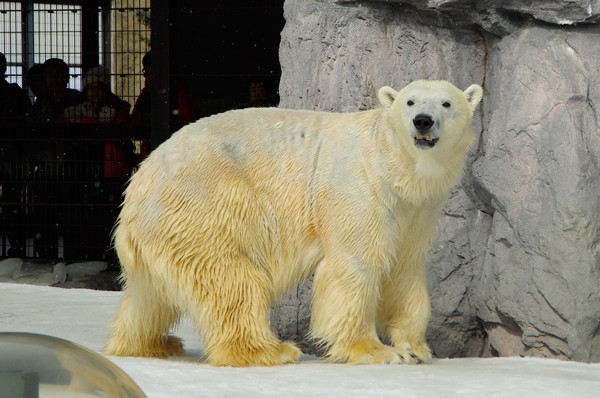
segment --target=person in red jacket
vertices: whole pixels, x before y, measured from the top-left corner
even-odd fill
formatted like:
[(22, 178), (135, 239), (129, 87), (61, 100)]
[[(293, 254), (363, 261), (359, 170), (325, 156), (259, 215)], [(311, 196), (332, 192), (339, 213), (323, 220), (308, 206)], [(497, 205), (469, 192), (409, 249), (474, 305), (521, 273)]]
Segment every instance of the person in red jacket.
[[(199, 107), (197, 102), (190, 92), (186, 82), (182, 82), (177, 85), (176, 99), (171, 105), (172, 126), (177, 130), (186, 125), (197, 120), (200, 116)], [(145, 124), (149, 125), (151, 120), (151, 84), (152, 78), (151, 51), (147, 51), (142, 60), (143, 72), (145, 79), (145, 85), (137, 99), (130, 118), (131, 123), (138, 124)], [(143, 159), (147, 156), (149, 149), (145, 141), (141, 148), (141, 158)]]
[[(145, 85), (136, 101), (131, 117), (132, 123), (149, 124), (151, 119), (151, 84), (152, 78), (151, 51), (147, 51), (142, 60), (143, 72), (145, 79)], [(173, 111), (170, 113), (175, 116), (175, 128), (178, 129), (198, 119), (200, 115), (197, 102), (189, 91), (186, 82), (181, 82), (177, 87), (176, 103), (172, 104)]]

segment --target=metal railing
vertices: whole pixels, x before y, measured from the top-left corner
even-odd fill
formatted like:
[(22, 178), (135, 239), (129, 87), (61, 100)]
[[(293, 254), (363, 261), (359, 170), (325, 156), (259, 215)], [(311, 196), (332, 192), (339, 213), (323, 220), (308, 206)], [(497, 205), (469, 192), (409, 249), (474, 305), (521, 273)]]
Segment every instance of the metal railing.
[(114, 261), (114, 255), (110, 247), (110, 235), (117, 216), (125, 184), (149, 146), (149, 130), (147, 126), (127, 125), (38, 125), (15, 124), (0, 126), (2, 133), (0, 137), (0, 256), (9, 257), (52, 259), (62, 259), (66, 261), (95, 260)]

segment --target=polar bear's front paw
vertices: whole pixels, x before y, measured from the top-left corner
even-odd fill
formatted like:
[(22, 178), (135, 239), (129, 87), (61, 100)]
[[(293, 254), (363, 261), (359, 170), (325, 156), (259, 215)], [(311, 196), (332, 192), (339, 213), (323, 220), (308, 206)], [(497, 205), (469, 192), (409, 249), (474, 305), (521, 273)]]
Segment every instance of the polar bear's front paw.
[(387, 350), (382, 350), (369, 353), (364, 355), (356, 359), (348, 362), (354, 364), (401, 364), (402, 360), (401, 356), (391, 351)]
[(209, 351), (207, 359), (210, 364), (214, 366), (230, 366), (237, 367), (260, 366), (277, 366), (296, 362), (303, 352), (291, 342), (286, 342), (272, 341), (268, 342), (257, 349), (256, 340), (250, 343), (242, 346), (238, 344), (221, 345), (216, 347)]
[(330, 359), (335, 361), (346, 362), (350, 364), (398, 364), (402, 363), (402, 358), (394, 351), (393, 347), (387, 346), (380, 342), (372, 341), (363, 341), (352, 344), (347, 351), (338, 351), (334, 349), (329, 353)]
[(395, 352), (402, 357), (402, 363), (417, 364), (429, 363), (432, 358), (431, 351), (426, 342), (419, 342), (411, 344), (394, 344), (394, 352)]
[(294, 344), (290, 342), (282, 342), (279, 348), (279, 353), (280, 353), (279, 357), (282, 364), (293, 363), (297, 362), (299, 358), (302, 354), (302, 351)]

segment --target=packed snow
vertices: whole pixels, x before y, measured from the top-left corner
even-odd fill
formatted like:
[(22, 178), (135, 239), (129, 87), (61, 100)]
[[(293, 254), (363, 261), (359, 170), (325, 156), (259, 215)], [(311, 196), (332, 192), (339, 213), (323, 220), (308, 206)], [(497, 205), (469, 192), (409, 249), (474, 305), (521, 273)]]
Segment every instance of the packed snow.
[[(203, 362), (201, 344), (190, 323), (185, 319), (173, 332), (184, 340), (187, 357), (160, 359), (107, 357), (130, 376), (149, 397), (283, 397), (482, 397), (545, 397), (600, 397), (600, 364), (589, 364), (537, 358), (437, 359), (426, 365), (395, 365), (355, 366), (329, 363), (311, 356), (303, 356), (298, 364), (269, 368), (214, 368)], [(14, 266), (18, 261), (7, 264), (14, 268), (10, 271), (0, 263), (0, 331), (26, 332), (50, 335), (74, 342), (99, 352), (107, 340), (108, 326), (115, 313), (122, 293), (81, 289), (64, 289), (41, 285), (63, 276), (63, 267), (49, 266), (36, 272), (28, 269), (35, 266), (27, 263)], [(83, 264), (72, 268), (71, 273), (97, 272), (101, 264)]]

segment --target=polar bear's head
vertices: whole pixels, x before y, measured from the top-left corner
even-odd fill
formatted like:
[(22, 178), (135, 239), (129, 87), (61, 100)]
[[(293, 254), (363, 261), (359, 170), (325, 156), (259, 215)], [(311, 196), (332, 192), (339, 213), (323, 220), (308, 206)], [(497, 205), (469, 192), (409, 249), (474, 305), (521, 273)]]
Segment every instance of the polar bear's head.
[(471, 124), (473, 113), (482, 97), (482, 89), (479, 85), (473, 84), (463, 92), (447, 81), (431, 81), (419, 80), (411, 83), (398, 92), (389, 87), (382, 87), (379, 91), (379, 99), (384, 107), (389, 108), (393, 126), (397, 133), (401, 135), (400, 139), (412, 149), (419, 151), (435, 151), (442, 150), (447, 151), (467, 140), (469, 146), (472, 140), (472, 131)]

